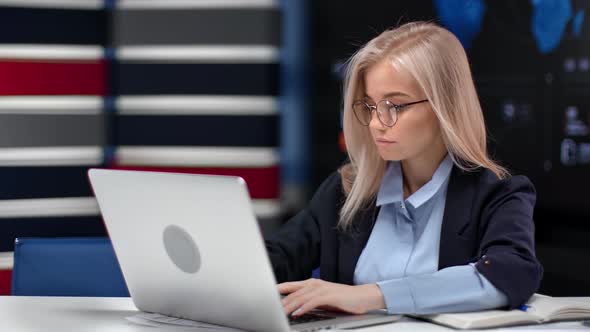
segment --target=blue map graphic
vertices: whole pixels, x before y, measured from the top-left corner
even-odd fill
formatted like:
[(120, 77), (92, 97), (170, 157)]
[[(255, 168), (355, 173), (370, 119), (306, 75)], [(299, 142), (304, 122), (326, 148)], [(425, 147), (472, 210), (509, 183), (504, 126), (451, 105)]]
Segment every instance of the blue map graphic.
[(454, 33), (461, 42), (465, 49), (469, 49), (475, 37), (479, 34), (486, 8), (486, 6), (483, 0), (434, 0), (433, 3), (436, 11), (441, 21), (448, 29)]
[(572, 34), (577, 38), (581, 37), (583, 21), (584, 21), (584, 11), (582, 10), (578, 10), (578, 11), (575, 15), (572, 22)]
[[(530, 24), (530, 28), (539, 51), (544, 54), (549, 53), (556, 49), (562, 41), (569, 22), (571, 21), (572, 35), (575, 39), (581, 37), (582, 30), (585, 14), (581, 8), (574, 15), (571, 0), (530, 0), (533, 10)], [(486, 4), (484, 0), (433, 0), (434, 7), (442, 23), (456, 35), (466, 49), (471, 48), (473, 41), (479, 34), (486, 10)]]
[(557, 48), (561, 41), (568, 22), (572, 17), (572, 8), (570, 0), (530, 0), (533, 7), (533, 14), (531, 24), (531, 29), (539, 50), (542, 53), (548, 53)]

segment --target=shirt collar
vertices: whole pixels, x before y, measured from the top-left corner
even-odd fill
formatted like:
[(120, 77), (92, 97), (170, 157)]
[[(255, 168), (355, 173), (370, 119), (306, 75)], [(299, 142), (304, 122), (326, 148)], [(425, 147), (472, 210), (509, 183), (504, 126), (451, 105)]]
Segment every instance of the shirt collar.
[[(403, 201), (403, 179), (401, 165), (399, 161), (390, 161), (388, 165), (383, 177), (377, 197), (376, 204), (378, 206)], [(418, 208), (433, 197), (447, 180), (450, 176), (453, 164), (449, 154), (447, 155), (440, 164), (429, 181), (407, 199), (407, 202), (411, 204), (414, 208)]]

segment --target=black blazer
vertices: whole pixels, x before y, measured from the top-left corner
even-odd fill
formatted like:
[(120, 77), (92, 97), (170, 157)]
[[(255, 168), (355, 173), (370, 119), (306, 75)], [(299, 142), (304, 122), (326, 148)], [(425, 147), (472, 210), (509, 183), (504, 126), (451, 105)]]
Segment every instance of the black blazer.
[[(449, 182), (442, 226), (439, 254), (439, 269), (474, 262), (478, 271), (508, 297), (510, 309), (516, 308), (528, 300), (538, 289), (544, 269), (535, 257), (533, 212), (536, 196), (533, 184), (525, 176), (515, 176), (500, 181), (491, 171), (484, 169), (466, 173), (454, 166)], [(341, 233), (336, 227), (339, 217), (339, 212), (345, 198), (339, 173), (335, 172), (322, 183), (307, 207), (291, 219), (276, 233), (266, 241), (266, 247), (278, 282), (308, 279), (313, 269), (320, 267), (321, 278), (328, 281), (352, 285), (355, 267), (359, 257), (367, 242), (378, 212), (374, 199), (369, 207), (358, 213), (353, 222), (353, 230)]]

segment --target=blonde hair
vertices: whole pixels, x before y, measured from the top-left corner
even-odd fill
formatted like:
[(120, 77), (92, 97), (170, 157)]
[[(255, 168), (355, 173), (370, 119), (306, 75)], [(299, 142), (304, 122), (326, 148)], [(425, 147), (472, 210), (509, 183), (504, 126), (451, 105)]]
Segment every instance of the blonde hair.
[(370, 41), (353, 55), (348, 62), (344, 90), (344, 107), (343, 130), (350, 162), (339, 169), (343, 185), (347, 195), (340, 212), (339, 229), (347, 229), (351, 226), (354, 216), (374, 199), (380, 185), (387, 164), (379, 154), (367, 127), (361, 125), (354, 116), (351, 105), (364, 94), (364, 75), (368, 68), (383, 60), (387, 61), (398, 70), (405, 70), (414, 78), (423, 91), (439, 121), (443, 140), (449, 154), (456, 166), (465, 171), (472, 171), (479, 168), (489, 169), (499, 178), (509, 177), (508, 171), (490, 159), (487, 152), (486, 141), (486, 132), (483, 115), (472, 77), (466, 54), (458, 39), (447, 30), (433, 23), (423, 22), (412, 22), (384, 32)]

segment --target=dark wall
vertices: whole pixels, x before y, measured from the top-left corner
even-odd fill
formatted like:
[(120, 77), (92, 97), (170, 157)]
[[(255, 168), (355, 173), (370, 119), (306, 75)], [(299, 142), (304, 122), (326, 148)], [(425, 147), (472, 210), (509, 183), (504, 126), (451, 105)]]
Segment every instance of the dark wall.
[(340, 64), (362, 45), (385, 29), (405, 22), (417, 20), (432, 20), (444, 25), (456, 34), (467, 49), (490, 137), (489, 143), (491, 155), (514, 173), (527, 175), (539, 190), (536, 214), (538, 256), (547, 268), (541, 291), (553, 295), (590, 295), (590, 268), (587, 263), (590, 250), (590, 201), (587, 193), (590, 183), (590, 76), (589, 53), (590, 25), (587, 20), (590, 4), (583, 1), (564, 1), (555, 6), (540, 0), (535, 7), (528, 1), (413, 1), (373, 1), (343, 3), (337, 8), (324, 1), (312, 2), (312, 78), (313, 188), (345, 161), (346, 156), (339, 145), (342, 102)]

